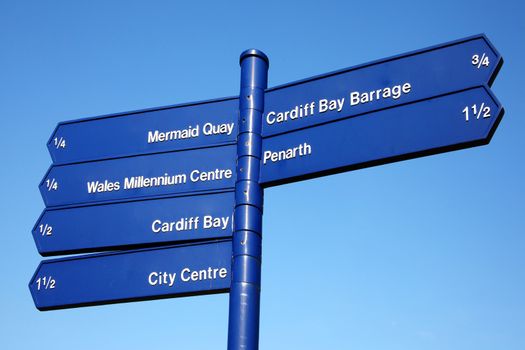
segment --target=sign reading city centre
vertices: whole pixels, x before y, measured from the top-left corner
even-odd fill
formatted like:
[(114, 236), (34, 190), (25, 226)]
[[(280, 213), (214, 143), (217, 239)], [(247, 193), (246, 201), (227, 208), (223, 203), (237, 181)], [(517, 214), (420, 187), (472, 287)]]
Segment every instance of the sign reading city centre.
[[(239, 98), (232, 97), (208, 101), (104, 116), (59, 123), (49, 140), (48, 146), (53, 162), (39, 186), (46, 208), (34, 226), (32, 234), (40, 254), (44, 256), (107, 251), (106, 253), (45, 260), (39, 266), (29, 285), (37, 309), (44, 310), (138, 300), (228, 292), (235, 271), (232, 267), (232, 235), (235, 229), (233, 214), (241, 198), (250, 193), (236, 193), (236, 182), (243, 180), (241, 167), (238, 163), (240, 149)], [(490, 89), (503, 61), (500, 55), (483, 34), (468, 38), (388, 58), (268, 89), (264, 93), (264, 107), (261, 136), (259, 185), (267, 187), (380, 164), (486, 144), (490, 141), (503, 115), (503, 108)]]
[(38, 309), (45, 310), (68, 307), (135, 300), (141, 300), (189, 295), (218, 293), (228, 291), (230, 283), (231, 240), (202, 244), (181, 245), (176, 247), (169, 247), (101, 254), (43, 261), (38, 268), (30, 283), (30, 289)]

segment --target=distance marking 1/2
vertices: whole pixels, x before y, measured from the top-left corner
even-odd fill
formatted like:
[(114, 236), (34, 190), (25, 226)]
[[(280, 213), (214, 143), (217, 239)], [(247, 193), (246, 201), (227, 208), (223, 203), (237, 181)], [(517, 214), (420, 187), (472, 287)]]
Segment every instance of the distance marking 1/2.
[(183, 242), (232, 237), (232, 215), (235, 205), (234, 192), (227, 192), (163, 198), (57, 209), (45, 209), (33, 229), (33, 238), (40, 254), (46, 256), (70, 253), (78, 253), (165, 245)]

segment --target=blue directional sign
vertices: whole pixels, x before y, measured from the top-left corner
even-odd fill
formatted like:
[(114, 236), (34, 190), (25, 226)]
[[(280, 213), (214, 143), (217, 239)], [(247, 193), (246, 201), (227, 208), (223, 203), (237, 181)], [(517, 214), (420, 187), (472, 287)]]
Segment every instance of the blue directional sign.
[(33, 228), (33, 236), (39, 253), (44, 256), (61, 254), (108, 250), (170, 244), (181, 242), (231, 237), (232, 233), (232, 215), (235, 203), (234, 192), (220, 193), (136, 201), (59, 209), (46, 209)]
[(52, 166), (49, 170), (40, 184), (40, 191), (47, 207), (61, 206), (145, 198), (146, 197), (200, 192), (204, 191), (230, 189), (234, 187), (235, 182), (236, 146), (230, 145), (185, 151), (163, 153), (66, 165)]
[(195, 148), (232, 143), (236, 142), (238, 111), (238, 97), (217, 100), (122, 113), (59, 123), (49, 140), (47, 145), (54, 164), (60, 164), (120, 157), (143, 154)]
[(482, 86), (418, 102), (410, 103), (325, 124), (263, 139), (263, 154), (261, 162), (261, 183), (265, 186), (269, 186), (369, 166), (431, 154), (485, 144), (489, 142), (503, 114), (503, 109), (495, 97), (486, 86)]
[(36, 306), (39, 310), (46, 310), (82, 306), (182, 296), (227, 292), (230, 288), (232, 247), (231, 239), (197, 244), (165, 247), (152, 249), (82, 256), (60, 259), (45, 260), (39, 266), (29, 284), (30, 291)]
[(241, 56), (241, 89), (238, 97), (131, 112), (60, 123), (47, 144), (54, 162), (38, 187), (47, 206), (32, 230), (39, 253), (43, 256), (113, 250), (123, 251), (42, 261), (29, 284), (36, 308), (44, 310), (191, 295), (230, 292), (229, 349), (257, 348), (258, 339), (263, 198), (263, 188), (335, 173), (485, 144), (490, 140), (505, 112), (490, 88), (504, 60), (484, 34), (467, 38), (267, 89), (268, 57), (258, 50), (247, 50)]
[(263, 117), (262, 136), (266, 137), (358, 115), (410, 102), (414, 102), (484, 84), (491, 84), (496, 76), (503, 61), (500, 55), (483, 34), (472, 37), (384, 59), (272, 88), (267, 90), (265, 96), (265, 111)]

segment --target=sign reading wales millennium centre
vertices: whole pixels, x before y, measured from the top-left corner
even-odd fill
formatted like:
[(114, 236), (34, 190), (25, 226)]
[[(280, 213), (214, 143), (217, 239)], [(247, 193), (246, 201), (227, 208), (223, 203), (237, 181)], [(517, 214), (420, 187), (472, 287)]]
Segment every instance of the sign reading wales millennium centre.
[(242, 330), (258, 334), (261, 246), (262, 188), (335, 173), (489, 143), (503, 114), (503, 108), (489, 88), (504, 61), (484, 34), (380, 60), (271, 88), (266, 90), (268, 59), (261, 51), (249, 50), (241, 55), (241, 93), (236, 97), (108, 115), (59, 123), (47, 145), (53, 162), (39, 186), (46, 207), (33, 229), (33, 236), (40, 254), (44, 256), (108, 251), (112, 252), (44, 260), (28, 284), (36, 306), (41, 310), (190, 295), (230, 292), (229, 349), (257, 344), (253, 336), (241, 336)]

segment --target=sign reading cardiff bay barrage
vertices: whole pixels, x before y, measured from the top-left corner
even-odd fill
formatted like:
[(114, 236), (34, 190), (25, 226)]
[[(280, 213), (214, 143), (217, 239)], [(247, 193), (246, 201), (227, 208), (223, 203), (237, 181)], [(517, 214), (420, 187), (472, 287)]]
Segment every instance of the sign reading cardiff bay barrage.
[[(122, 113), (59, 123), (47, 144), (53, 163), (38, 186), (46, 207), (31, 232), (41, 256), (103, 252), (43, 260), (28, 284), (36, 307), (45, 310), (120, 302), (230, 292), (237, 264), (232, 264), (233, 246), (232, 236), (243, 220), (234, 216), (237, 206), (252, 194), (248, 185), (242, 192), (236, 184), (245, 180), (240, 162), (241, 134), (239, 107), (244, 101), (237, 97)], [(484, 34), (471, 37), (314, 77), (265, 90), (259, 148), (247, 142), (246, 147), (259, 149), (258, 184), (265, 187), (432, 154), (486, 144), (490, 141), (503, 115), (503, 108), (489, 88), (504, 61)]]

